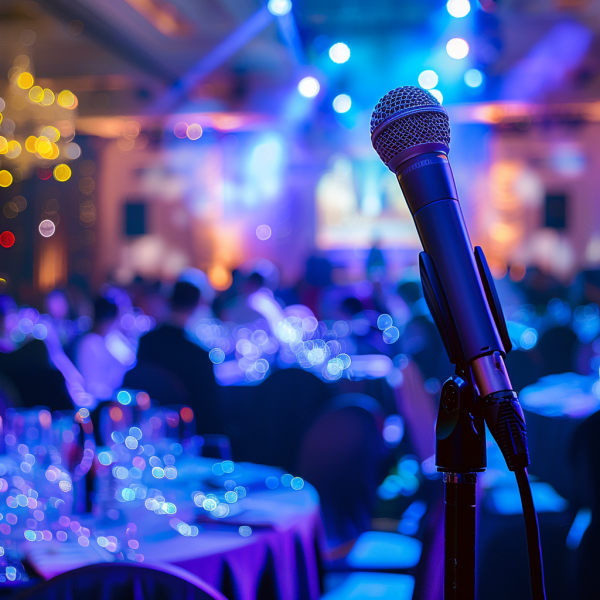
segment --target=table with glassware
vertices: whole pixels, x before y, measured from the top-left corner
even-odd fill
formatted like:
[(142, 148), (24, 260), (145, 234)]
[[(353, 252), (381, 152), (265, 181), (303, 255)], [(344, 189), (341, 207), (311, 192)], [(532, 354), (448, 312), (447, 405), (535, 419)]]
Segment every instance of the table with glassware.
[(19, 578), (18, 561), (26, 562), (32, 571), (46, 578), (89, 564), (105, 561), (165, 562), (184, 568), (211, 585), (242, 600), (255, 599), (271, 588), (281, 598), (316, 600), (320, 594), (317, 550), (322, 534), (318, 496), (314, 488), (302, 480), (273, 467), (200, 456), (203, 437), (172, 435), (161, 426), (182, 418), (181, 411), (176, 417), (171, 409), (148, 411), (142, 418), (126, 419), (124, 407), (110, 406), (112, 423), (109, 443), (102, 447), (94, 445), (89, 413), (85, 408), (71, 414), (50, 414), (46, 409), (7, 412), (0, 465), (0, 501), (4, 514), (0, 521), (0, 572), (5, 579)]

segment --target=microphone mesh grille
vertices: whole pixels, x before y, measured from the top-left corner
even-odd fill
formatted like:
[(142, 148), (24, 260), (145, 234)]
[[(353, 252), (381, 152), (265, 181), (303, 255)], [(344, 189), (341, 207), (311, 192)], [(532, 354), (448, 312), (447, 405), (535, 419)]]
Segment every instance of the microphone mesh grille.
[[(450, 140), (450, 129), (447, 114), (436, 112), (422, 112), (398, 119), (382, 130), (372, 141), (374, 148), (384, 163), (388, 164), (393, 158), (401, 152), (416, 145), (430, 143), (439, 143), (449, 146)], [(385, 120), (404, 110), (417, 107), (439, 106), (437, 99), (431, 94), (423, 89), (412, 86), (405, 86), (396, 89), (383, 96), (375, 107), (371, 120), (371, 133)]]

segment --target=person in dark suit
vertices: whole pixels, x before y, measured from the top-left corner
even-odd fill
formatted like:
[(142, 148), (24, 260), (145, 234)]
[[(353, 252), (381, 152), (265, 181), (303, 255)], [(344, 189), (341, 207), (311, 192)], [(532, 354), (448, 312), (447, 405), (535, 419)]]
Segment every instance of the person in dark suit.
[(180, 281), (174, 287), (170, 302), (170, 315), (168, 321), (142, 337), (139, 342), (138, 355), (138, 362), (135, 368), (126, 374), (124, 383), (125, 387), (146, 390), (151, 398), (161, 404), (184, 404), (190, 406), (194, 412), (199, 433), (220, 433), (221, 429), (218, 406), (217, 389), (212, 363), (207, 352), (187, 337), (184, 327), (199, 304), (200, 290), (191, 283)]

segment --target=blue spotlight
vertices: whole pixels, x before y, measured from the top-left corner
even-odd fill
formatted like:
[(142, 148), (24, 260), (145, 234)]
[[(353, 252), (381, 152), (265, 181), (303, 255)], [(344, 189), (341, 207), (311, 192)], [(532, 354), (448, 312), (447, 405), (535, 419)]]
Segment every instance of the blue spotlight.
[(275, 16), (284, 16), (290, 12), (292, 8), (292, 4), (291, 0), (269, 0), (268, 5), (268, 10)]

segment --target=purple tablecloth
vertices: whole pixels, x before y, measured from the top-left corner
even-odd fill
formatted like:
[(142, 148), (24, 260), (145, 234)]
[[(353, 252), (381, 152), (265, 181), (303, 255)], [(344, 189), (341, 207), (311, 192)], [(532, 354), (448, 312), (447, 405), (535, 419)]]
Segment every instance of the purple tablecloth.
[[(278, 589), (278, 596), (287, 600), (317, 600), (320, 594), (316, 550), (322, 532), (318, 496), (314, 488), (305, 483), (304, 488), (298, 491), (282, 487), (276, 490), (264, 490), (253, 492), (247, 500), (247, 509), (236, 517), (212, 524), (198, 523), (204, 529), (195, 537), (184, 537), (170, 527), (149, 528), (152, 534), (138, 535), (139, 549), (145, 560), (152, 563), (166, 562), (183, 568), (221, 590), (226, 564), (230, 571), (238, 600), (256, 600), (261, 579), (268, 564), (272, 565), (271, 573)], [(98, 562), (116, 560), (111, 553), (99, 546), (93, 534), (87, 547), (79, 545), (75, 534), (63, 543), (54, 539), (48, 542), (22, 542), (22, 547), (30, 564), (42, 577), (49, 578), (78, 567)], [(249, 525), (253, 531), (249, 537), (242, 537), (238, 530), (240, 524)], [(91, 519), (79, 518), (81, 525), (94, 531), (94, 523)], [(122, 537), (125, 525), (114, 525), (114, 535)], [(156, 516), (151, 513), (137, 518), (139, 533), (142, 529), (139, 518), (149, 519)], [(111, 535), (111, 529), (106, 526), (101, 532), (105, 537)]]

